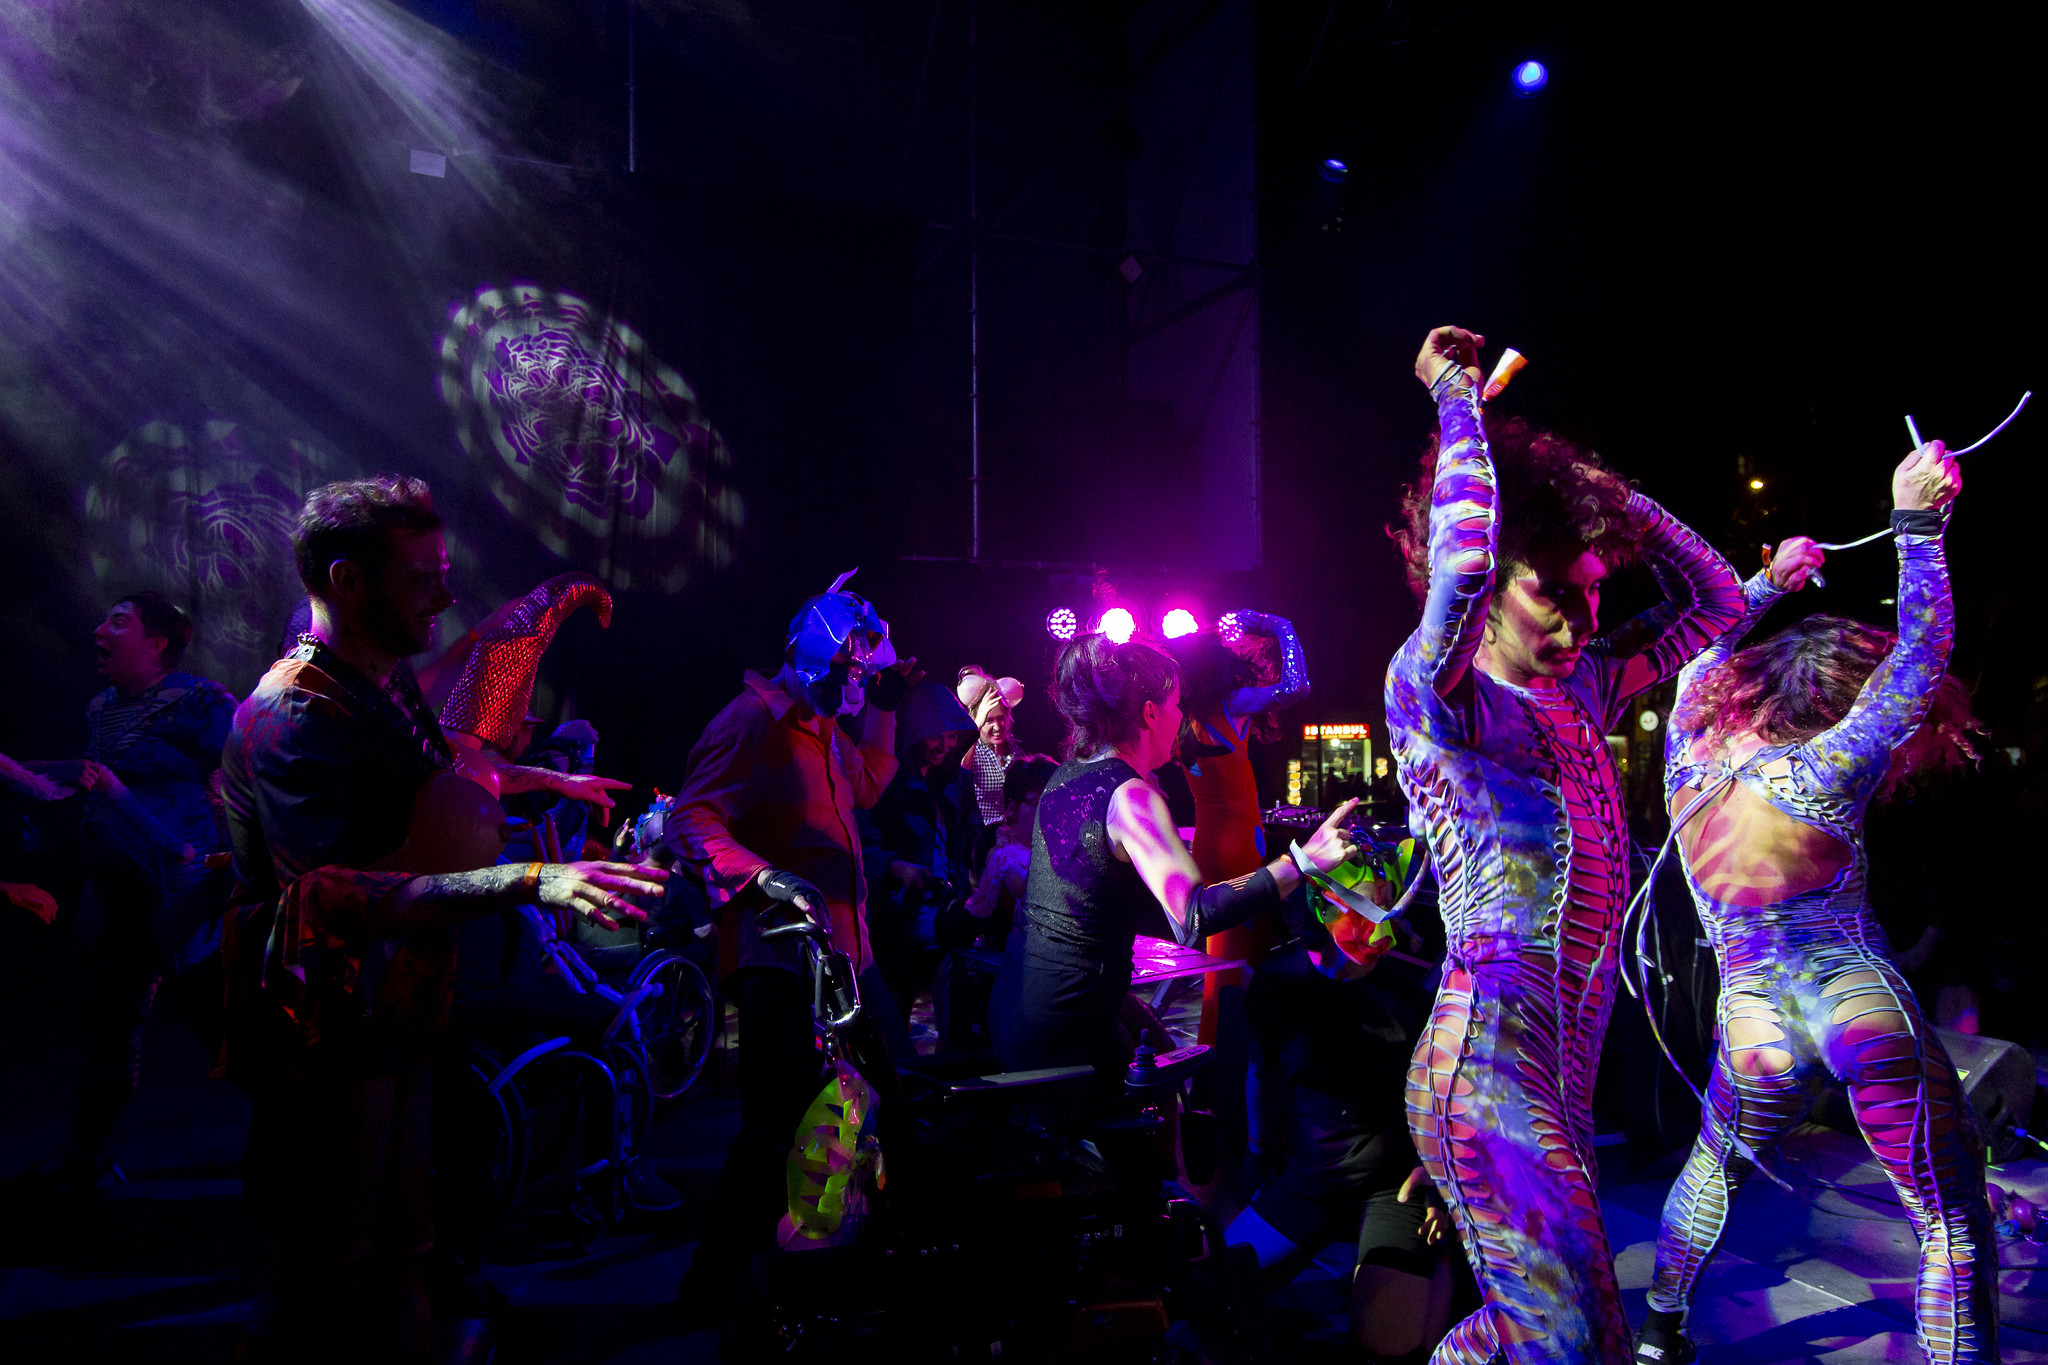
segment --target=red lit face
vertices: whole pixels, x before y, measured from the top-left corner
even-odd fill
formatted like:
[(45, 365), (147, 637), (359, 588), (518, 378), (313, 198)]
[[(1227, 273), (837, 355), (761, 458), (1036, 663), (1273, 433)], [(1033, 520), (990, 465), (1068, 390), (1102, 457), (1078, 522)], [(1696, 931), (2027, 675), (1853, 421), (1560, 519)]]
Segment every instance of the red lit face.
[(1329, 926), (1333, 942), (1344, 957), (1357, 966), (1369, 969), (1375, 966), (1396, 941), (1397, 935), (1391, 920), (1383, 920), (1376, 924), (1357, 914), (1344, 914)]

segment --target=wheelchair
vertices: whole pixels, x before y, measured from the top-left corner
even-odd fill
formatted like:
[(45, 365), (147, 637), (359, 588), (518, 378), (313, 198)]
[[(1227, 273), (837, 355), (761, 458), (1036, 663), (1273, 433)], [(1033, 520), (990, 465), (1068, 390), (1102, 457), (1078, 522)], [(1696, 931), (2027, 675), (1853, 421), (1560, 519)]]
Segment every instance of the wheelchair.
[(678, 1098), (698, 1080), (710, 1052), (718, 1018), (715, 996), (703, 972), (686, 957), (670, 951), (602, 950), (588, 956), (560, 933), (549, 915), (530, 906), (518, 910), (539, 945), (547, 969), (587, 1018), (607, 1018), (601, 1028), (558, 1033), (543, 1027), (541, 1039), (515, 1052), (500, 1039), (469, 1039), (457, 1081), (466, 1108), (462, 1121), (470, 1153), (470, 1203), (488, 1226), (498, 1225), (538, 1180), (560, 1171), (579, 1134), (606, 1133), (594, 1154), (566, 1174), (566, 1210), (573, 1239), (580, 1249), (626, 1220), (630, 1209), (629, 1164), (658, 1104)]
[[(799, 939), (812, 983), (814, 1024), (844, 1094), (854, 1091), (844, 1072), (855, 1071), (871, 1096), (879, 1150), (869, 1189), (845, 1192), (844, 1208), (863, 1213), (809, 1239), (784, 1234), (783, 1250), (755, 1259), (725, 1336), (726, 1359), (1053, 1360), (1174, 1359), (1162, 1337), (1176, 1318), (1202, 1317), (1205, 1343), (1247, 1336), (1259, 1316), (1255, 1269), (1225, 1247), (1222, 1227), (1179, 1183), (1174, 1120), (1186, 1081), (1211, 1058), (1204, 1045), (1161, 1053), (1147, 1030), (1112, 1098), (1092, 1066), (1070, 1066), (1014, 1073), (991, 1069), (987, 1055), (922, 1057), (899, 1068), (889, 1062), (863, 1012), (850, 964), (821, 927), (806, 919), (770, 927), (763, 936)], [(801, 1144), (791, 1166), (792, 1222), (802, 1179)], [(842, 1152), (810, 1167), (849, 1168)]]

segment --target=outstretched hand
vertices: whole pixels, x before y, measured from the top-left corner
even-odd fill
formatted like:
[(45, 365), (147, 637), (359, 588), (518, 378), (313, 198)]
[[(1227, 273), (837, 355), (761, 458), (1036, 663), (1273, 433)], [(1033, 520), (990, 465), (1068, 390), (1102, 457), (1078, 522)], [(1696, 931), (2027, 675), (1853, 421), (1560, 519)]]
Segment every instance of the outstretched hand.
[(1782, 541), (1772, 551), (1766, 572), (1770, 583), (1781, 590), (1798, 591), (1811, 581), (1818, 585), (1823, 582), (1818, 571), (1824, 566), (1825, 555), (1816, 542), (1806, 536), (1792, 536)]
[(593, 774), (558, 774), (550, 787), (562, 796), (594, 806), (598, 809), (601, 827), (608, 827), (609, 815), (615, 804), (610, 795), (609, 791), (631, 789), (632, 783), (622, 780), (603, 777)]
[(540, 906), (571, 911), (606, 929), (618, 929), (622, 923), (643, 923), (647, 917), (646, 912), (627, 898), (634, 896), (662, 894), (669, 871), (656, 867), (613, 862), (544, 863), (535, 895)]
[(1895, 510), (1938, 510), (1948, 505), (1960, 491), (1962, 482), (1956, 458), (1948, 454), (1944, 442), (1927, 441), (1921, 449), (1908, 455), (1895, 470), (1892, 482), (1893, 501)]
[(1351, 798), (1335, 810), (1302, 848), (1302, 854), (1320, 871), (1326, 872), (1349, 859), (1356, 852), (1357, 846), (1348, 824), (1350, 818), (1360, 804), (1360, 798)]
[(1484, 336), (1456, 326), (1434, 328), (1427, 336), (1417, 357), (1415, 368), (1416, 376), (1431, 389), (1451, 365), (1463, 366), (1475, 388), (1482, 382), (1478, 353), (1485, 343)]
[(1397, 1203), (1407, 1204), (1418, 1191), (1426, 1203), (1419, 1232), (1426, 1245), (1438, 1245), (1451, 1231), (1451, 1221), (1423, 1166), (1417, 1165), (1404, 1180), (1397, 1194)]
[(609, 815), (615, 804), (609, 792), (631, 789), (631, 782), (589, 774), (564, 773), (548, 767), (536, 765), (503, 765), (498, 768), (501, 793), (506, 795), (535, 791), (546, 791), (597, 807), (601, 826), (608, 827)]

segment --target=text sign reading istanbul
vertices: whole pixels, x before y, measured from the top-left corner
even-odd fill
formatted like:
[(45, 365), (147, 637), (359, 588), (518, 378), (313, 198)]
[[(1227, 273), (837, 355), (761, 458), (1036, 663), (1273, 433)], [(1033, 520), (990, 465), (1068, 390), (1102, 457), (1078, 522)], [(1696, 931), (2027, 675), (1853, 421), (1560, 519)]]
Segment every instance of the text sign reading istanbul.
[(1365, 723), (1341, 723), (1339, 724), (1307, 724), (1303, 726), (1302, 735), (1303, 739), (1356, 739), (1369, 737), (1370, 727)]

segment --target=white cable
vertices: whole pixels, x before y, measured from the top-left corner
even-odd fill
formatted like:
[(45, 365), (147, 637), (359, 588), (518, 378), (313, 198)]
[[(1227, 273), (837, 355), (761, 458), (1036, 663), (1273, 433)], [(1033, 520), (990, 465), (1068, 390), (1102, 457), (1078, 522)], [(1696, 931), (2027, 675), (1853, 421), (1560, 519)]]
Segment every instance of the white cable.
[(1885, 537), (1891, 536), (1893, 532), (1888, 528), (1851, 542), (1839, 544), (1818, 544), (1815, 548), (1831, 551), (1836, 551), (1859, 547)]
[(2032, 390), (2025, 392), (2010, 414), (1985, 436), (1970, 446), (1958, 451), (1949, 452), (1953, 457), (1971, 453), (2002, 432), (2022, 411), (2032, 396)]
[[(1948, 452), (1951, 458), (1969, 454), (1980, 448), (2003, 431), (2020, 414), (2032, 397), (2032, 390), (2024, 392), (2012, 412), (1986, 435), (1963, 449)], [(1838, 544), (1820, 544), (1815, 547), (1829, 552), (1855, 548), (1892, 535), (1892, 530), (1885, 529), (1855, 541)], [(1905, 419), (1917, 455), (1925, 445), (1911, 415), (1907, 415)]]
[[(1651, 1032), (1664, 1057), (1705, 1110), (1709, 1101), (1673, 1056), (1648, 998), (1649, 978), (1647, 943), (1649, 929), (1655, 917), (1654, 890), (1657, 874), (1678, 838), (1680, 831), (1715, 795), (1735, 781), (1741, 768), (1724, 773), (1697, 795), (1675, 819), (1640, 888), (1624, 910), (1620, 931), (1625, 941), (1632, 915), (1636, 920), (1635, 959), (1643, 976), (1642, 989), (1639, 994), (1623, 960), (1621, 975), (1625, 988), (1642, 1003)], [(1732, 1148), (1768, 1179), (1789, 1194), (1797, 1194), (1790, 1185), (1762, 1161), (1761, 1157), (1739, 1132), (1739, 1117), (1727, 1126), (1726, 1134)], [(1744, 769), (1756, 760), (1753, 756)]]

